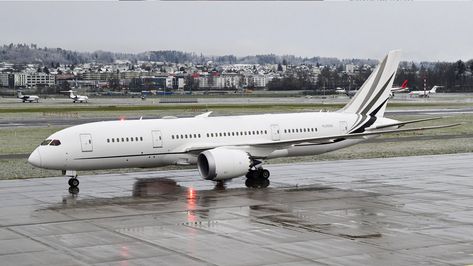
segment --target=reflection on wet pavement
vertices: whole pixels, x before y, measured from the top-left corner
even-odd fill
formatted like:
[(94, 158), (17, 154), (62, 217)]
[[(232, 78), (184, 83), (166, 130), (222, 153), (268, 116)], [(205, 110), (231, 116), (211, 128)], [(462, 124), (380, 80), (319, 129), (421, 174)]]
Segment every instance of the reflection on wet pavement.
[(95, 176), (81, 176), (81, 191), (66, 191), (66, 178), (54, 178), (0, 181), (1, 212), (0, 219), (0, 257), (5, 265), (89, 265), (154, 265), (158, 264), (221, 265), (301, 265), (305, 264), (340, 265), (446, 265), (467, 265), (473, 263), (473, 215), (471, 194), (473, 189), (472, 166), (473, 153), (453, 155), (343, 161), (267, 166), (272, 172), (271, 188), (263, 189), (246, 189), (243, 178), (222, 184), (201, 180), (195, 170), (148, 172)]

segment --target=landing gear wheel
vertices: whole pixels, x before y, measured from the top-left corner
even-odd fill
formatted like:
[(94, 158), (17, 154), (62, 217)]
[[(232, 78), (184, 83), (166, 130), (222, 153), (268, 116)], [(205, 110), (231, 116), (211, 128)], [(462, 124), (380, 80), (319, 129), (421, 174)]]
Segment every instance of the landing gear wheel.
[(270, 176), (270, 172), (266, 169), (263, 169), (260, 174), (261, 178), (263, 178), (267, 180)]
[(246, 174), (247, 180), (245, 181), (245, 185), (249, 188), (267, 188), (270, 184), (269, 178), (270, 174), (269, 170), (263, 169), (259, 169), (257, 170), (251, 170)]
[(77, 188), (79, 185), (79, 180), (76, 178), (70, 178), (68, 182), (68, 183), (71, 188)]

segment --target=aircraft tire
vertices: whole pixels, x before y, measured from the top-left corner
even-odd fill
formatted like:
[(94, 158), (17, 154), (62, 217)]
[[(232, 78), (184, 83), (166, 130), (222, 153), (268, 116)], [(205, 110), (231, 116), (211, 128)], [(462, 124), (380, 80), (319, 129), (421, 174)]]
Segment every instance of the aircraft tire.
[(79, 180), (76, 178), (70, 178), (68, 182), (68, 183), (71, 188), (78, 187), (79, 185)]
[(269, 170), (265, 169), (263, 169), (260, 174), (260, 177), (264, 179), (268, 180), (269, 176), (270, 178), (270, 174)]

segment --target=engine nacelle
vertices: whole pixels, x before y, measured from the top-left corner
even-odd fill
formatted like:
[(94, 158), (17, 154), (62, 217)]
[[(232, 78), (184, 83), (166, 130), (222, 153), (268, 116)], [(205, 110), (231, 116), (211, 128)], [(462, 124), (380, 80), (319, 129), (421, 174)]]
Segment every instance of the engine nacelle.
[(205, 151), (200, 154), (197, 159), (197, 165), (200, 173), (203, 178), (209, 180), (223, 180), (238, 177), (246, 174), (250, 169), (252, 162), (249, 155), (245, 151), (227, 149), (225, 148), (216, 148), (214, 149)]

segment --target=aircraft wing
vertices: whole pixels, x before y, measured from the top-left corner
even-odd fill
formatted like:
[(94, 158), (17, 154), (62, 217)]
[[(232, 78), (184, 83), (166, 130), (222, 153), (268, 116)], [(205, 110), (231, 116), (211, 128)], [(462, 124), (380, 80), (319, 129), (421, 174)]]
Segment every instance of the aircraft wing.
[[(194, 146), (185, 148), (185, 152), (197, 153), (202, 151), (219, 147), (223, 146), (242, 147), (246, 146), (249, 147), (271, 147), (275, 149), (279, 149), (288, 148), (292, 146), (301, 146), (319, 144), (327, 144), (334, 143), (341, 140), (350, 139), (362, 139), (368, 136), (408, 132), (437, 129), (452, 127), (457, 126), (462, 124), (457, 123), (455, 124), (451, 124), (435, 126), (421, 127), (405, 129), (382, 130), (378, 131), (371, 131), (360, 133), (356, 133), (335, 135), (307, 138), (273, 141), (261, 141), (257, 142), (240, 144), (220, 145), (212, 144), (208, 145)], [(407, 122), (415, 123), (411, 121), (407, 121)], [(402, 123), (396, 123), (401, 125)]]
[(461, 125), (460, 122), (456, 124), (452, 124), (435, 126), (423, 127), (404, 129), (385, 130), (377, 131), (372, 131), (360, 133), (343, 134), (337, 135), (319, 137), (299, 139), (295, 139), (278, 141), (273, 141), (264, 143), (260, 143), (248, 144), (251, 145), (261, 146), (274, 145), (281, 145), (281, 144), (289, 146), (292, 145), (296, 146), (303, 143), (306, 144), (310, 144), (331, 143), (341, 139), (361, 139), (368, 136), (389, 134), (407, 132), (427, 130), (445, 128)]

